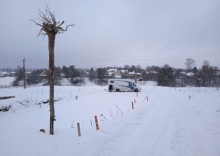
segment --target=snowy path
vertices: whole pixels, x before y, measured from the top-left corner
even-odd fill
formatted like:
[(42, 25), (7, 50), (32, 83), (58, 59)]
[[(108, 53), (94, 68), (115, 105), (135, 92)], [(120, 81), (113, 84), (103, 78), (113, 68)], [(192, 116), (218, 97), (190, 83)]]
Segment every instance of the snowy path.
[[(114, 132), (112, 127), (107, 126), (104, 130), (100, 130), (103, 135), (97, 139), (102, 141), (103, 144), (100, 143), (96, 153), (91, 153), (91, 155), (106, 156), (118, 156), (122, 155), (131, 156), (136, 155), (143, 156), (147, 155), (154, 156), (160, 156), (164, 155), (169, 156), (200, 156), (217, 155), (209, 149), (210, 146), (209, 141), (213, 138), (208, 138), (207, 143), (203, 136), (211, 137), (205, 127), (204, 119), (200, 114), (196, 114), (198, 110), (196, 110), (187, 95), (183, 97), (183, 93), (176, 93), (177, 91), (170, 88), (170, 94), (163, 94), (169, 90), (160, 88), (159, 90), (155, 89), (150, 95), (148, 102), (138, 103), (142, 106), (137, 106), (137, 109), (133, 110), (136, 114), (128, 116), (126, 120), (109, 126), (115, 126)], [(143, 96), (139, 98), (145, 99)], [(150, 99), (151, 96), (154, 99)], [(195, 118), (189, 118), (193, 116)], [(108, 130), (111, 129), (111, 132)]]

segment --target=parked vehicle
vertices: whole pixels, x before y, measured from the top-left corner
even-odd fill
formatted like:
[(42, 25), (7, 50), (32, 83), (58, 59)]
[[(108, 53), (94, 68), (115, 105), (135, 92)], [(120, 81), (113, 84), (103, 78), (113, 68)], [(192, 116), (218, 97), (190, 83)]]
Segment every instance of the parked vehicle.
[(141, 91), (141, 87), (140, 87), (134, 83), (134, 81), (127, 79), (109, 79), (108, 82), (108, 89), (110, 92), (113, 91), (119, 92), (122, 91), (130, 91), (139, 92)]

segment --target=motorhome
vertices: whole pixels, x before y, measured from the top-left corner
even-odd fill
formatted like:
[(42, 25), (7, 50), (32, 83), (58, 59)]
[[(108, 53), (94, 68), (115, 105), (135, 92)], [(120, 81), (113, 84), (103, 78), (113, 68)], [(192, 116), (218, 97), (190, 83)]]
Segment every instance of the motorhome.
[(108, 82), (108, 89), (110, 92), (113, 91), (119, 92), (122, 91), (130, 91), (139, 92), (141, 91), (141, 87), (140, 87), (137, 85), (136, 85), (134, 81), (129, 79), (109, 79)]

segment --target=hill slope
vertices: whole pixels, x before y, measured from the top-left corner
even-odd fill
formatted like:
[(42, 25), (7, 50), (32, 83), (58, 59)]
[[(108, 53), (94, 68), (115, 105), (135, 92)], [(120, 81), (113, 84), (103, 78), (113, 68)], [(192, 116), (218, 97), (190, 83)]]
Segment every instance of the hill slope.
[[(43, 104), (49, 97), (49, 87), (35, 87), (24, 89), (20, 88), (0, 89), (1, 96), (14, 96), (16, 97), (8, 100), (0, 100), (0, 107), (6, 104), (12, 106), (9, 112), (0, 112), (0, 147), (1, 155), (14, 156), (18, 155), (27, 156), (47, 156), (49, 155), (58, 156), (62, 155), (67, 156), (77, 155), (88, 156), (119, 156), (123, 155), (130, 156), (136, 155), (141, 156), (149, 155), (154, 156), (164, 155), (168, 156), (185, 155), (183, 156), (207, 155), (218, 156), (220, 152), (219, 146), (220, 142), (220, 91), (215, 88), (173, 88), (153, 86), (142, 86), (142, 92), (137, 94), (132, 92), (111, 92), (105, 91), (107, 87), (93, 86), (76, 87), (68, 86), (63, 87), (55, 87), (55, 111), (56, 113), (55, 132), (54, 136), (49, 135), (49, 108), (48, 104)], [(94, 120), (94, 115), (98, 115), (100, 130), (96, 131)], [(77, 133), (76, 123), (80, 123), (82, 136), (78, 138)], [(38, 132), (41, 128), (45, 129), (46, 133)], [(130, 103), (135, 101), (133, 110)]]

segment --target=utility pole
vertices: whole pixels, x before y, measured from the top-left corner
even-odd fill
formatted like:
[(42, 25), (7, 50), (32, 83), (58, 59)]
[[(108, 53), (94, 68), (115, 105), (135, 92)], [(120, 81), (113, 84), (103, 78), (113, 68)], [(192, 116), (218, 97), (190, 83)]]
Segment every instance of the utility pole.
[(25, 72), (25, 57), (23, 60), (23, 68), (24, 80), (24, 89), (26, 88), (26, 84), (25, 81), (26, 83), (25, 77), (26, 79)]

